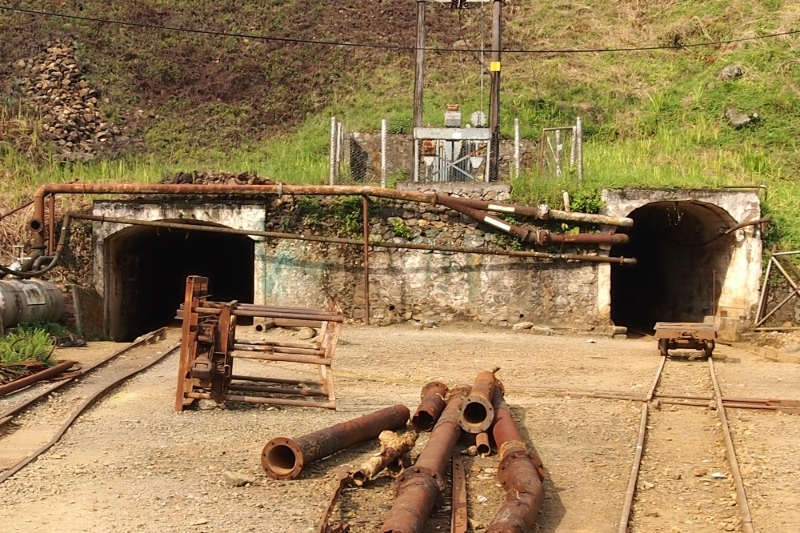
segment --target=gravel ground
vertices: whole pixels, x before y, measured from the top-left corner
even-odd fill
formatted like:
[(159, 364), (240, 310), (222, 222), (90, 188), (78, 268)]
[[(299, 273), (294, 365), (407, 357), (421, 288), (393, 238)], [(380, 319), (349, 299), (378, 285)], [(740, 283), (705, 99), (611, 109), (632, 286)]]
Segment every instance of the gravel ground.
[[(336, 467), (346, 463), (357, 465), (378, 450), (373, 440), (307, 467), (298, 480), (281, 482), (267, 478), (259, 464), (263, 444), (277, 436), (298, 436), (397, 402), (415, 410), (421, 386), (435, 379), (451, 385), (472, 381), (478, 372), (499, 365), (507, 400), (527, 442), (540, 454), (547, 470), (545, 503), (534, 530), (553, 532), (617, 532), (637, 436), (641, 408), (640, 403), (547, 395), (541, 390), (579, 388), (641, 394), (648, 391), (660, 359), (654, 341), (560, 336), (538, 336), (466, 324), (457, 324), (420, 332), (403, 325), (385, 328), (345, 327), (333, 365), (339, 403), (338, 410), (240, 405), (173, 413), (177, 356), (172, 356), (120, 387), (82, 416), (53, 449), (0, 486), (0, 531), (73, 532), (314, 532), (324, 505), (336, 485)], [(714, 412), (702, 408), (664, 407), (651, 418), (652, 433), (642, 476), (653, 488), (641, 484), (634, 523), (634, 531), (694, 531), (717, 530), (725, 518), (721, 497), (730, 500), (731, 481), (693, 475), (695, 464), (728, 473)], [(780, 516), (782, 527), (762, 529), (777, 504), (772, 498), (781, 491), (800, 489), (795, 466), (789, 462), (791, 436), (800, 430), (798, 416), (745, 412), (747, 430), (765, 440), (736, 438), (748, 467), (770, 471), (757, 479), (763, 504), (754, 515), (757, 531), (791, 531), (800, 529), (800, 517), (787, 511)], [(365, 488), (345, 491), (332, 519), (349, 521), (353, 533), (376, 531), (392, 503), (392, 479), (383, 476)], [(505, 495), (496, 480), (496, 457), (465, 457), (471, 531), (483, 531)], [(310, 377), (305, 366), (237, 361), (236, 373), (260, 371), (276, 376)], [(788, 364), (764, 363), (745, 352), (718, 348), (732, 365), (775, 366), (791, 371)], [(708, 393), (705, 362), (701, 367), (676, 366), (676, 372), (692, 371), (684, 378), (698, 382), (684, 391)], [(650, 509), (687, 508), (672, 519), (653, 522), (653, 529), (637, 525)], [(753, 419), (783, 422), (786, 439), (780, 449), (770, 447), (773, 428), (758, 429)], [(426, 533), (449, 529), (449, 500), (428, 522)], [(684, 494), (679, 486), (663, 491), (653, 479), (671, 478), (679, 470), (694, 492)], [(712, 488), (725, 487), (699, 515), (691, 514), (707, 482)], [(226, 483), (225, 471), (246, 475), (249, 483), (236, 488)], [(683, 392), (684, 376), (667, 374), (668, 392)], [(418, 454), (427, 438), (423, 434), (411, 456)], [(739, 376), (725, 377), (722, 389)], [(472, 443), (464, 438), (459, 451)]]

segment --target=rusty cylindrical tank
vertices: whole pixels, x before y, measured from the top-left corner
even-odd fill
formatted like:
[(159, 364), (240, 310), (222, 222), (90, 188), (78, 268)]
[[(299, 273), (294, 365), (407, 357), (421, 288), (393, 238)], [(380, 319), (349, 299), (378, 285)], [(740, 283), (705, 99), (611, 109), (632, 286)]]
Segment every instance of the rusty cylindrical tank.
[(463, 430), (474, 435), (488, 430), (494, 419), (494, 409), (492, 403), (494, 392), (498, 386), (502, 389), (502, 384), (498, 385), (495, 374), (500, 368), (496, 368), (491, 371), (484, 371), (478, 374), (469, 394), (464, 403), (459, 418), (459, 423)]
[(488, 533), (527, 533), (533, 524), (544, 500), (544, 490), (543, 483), (545, 472), (540, 457), (528, 451), (524, 442), (499, 389), (495, 392), (493, 404), (496, 412), (495, 422), (492, 431), (499, 453), (498, 479), (507, 493), (506, 500), (496, 514), (486, 531)]
[(412, 425), (418, 432), (429, 431), (433, 428), (436, 422), (439, 418), (446, 405), (444, 399), (447, 395), (449, 389), (444, 383), (434, 381), (427, 384), (423, 387), (421, 394), (421, 402), (411, 421)]
[(64, 300), (61, 290), (53, 283), (37, 279), (13, 280), (0, 280), (0, 322), (4, 328), (13, 327), (20, 323), (35, 321), (57, 322), (61, 317), (64, 310)]
[(395, 502), (388, 514), (380, 531), (384, 533), (420, 533), (436, 502), (441, 500), (446, 487), (445, 470), (450, 460), (455, 446), (461, 433), (458, 418), (464, 398), (471, 388), (467, 385), (455, 388), (451, 391), (444, 411), (435, 426), (424, 448), (414, 466), (404, 471), (397, 481)]
[(267, 474), (273, 479), (288, 480), (297, 478), (304, 466), (366, 440), (377, 437), (382, 431), (398, 429), (406, 425), (410, 415), (409, 410), (403, 405), (398, 404), (297, 438), (280, 437), (270, 440), (263, 449), (261, 459), (262, 465)]

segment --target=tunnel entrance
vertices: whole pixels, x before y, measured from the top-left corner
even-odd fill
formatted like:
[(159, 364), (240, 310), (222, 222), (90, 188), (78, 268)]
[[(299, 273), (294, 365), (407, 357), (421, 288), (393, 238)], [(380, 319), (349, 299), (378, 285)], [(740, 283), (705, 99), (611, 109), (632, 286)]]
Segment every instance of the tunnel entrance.
[(214, 300), (223, 301), (238, 300), (242, 302), (253, 302), (254, 288), (254, 241), (246, 236), (149, 227), (134, 226), (118, 232), (107, 241), (106, 280), (107, 331), (110, 338), (116, 341), (130, 341), (142, 334), (166, 325), (174, 319), (178, 307), (183, 302), (186, 277), (190, 275), (206, 276), (210, 279), (209, 290)]
[(714, 204), (696, 201), (658, 201), (635, 209), (628, 216), (634, 220), (634, 226), (624, 232), (630, 236), (630, 243), (613, 247), (611, 255), (637, 258), (636, 266), (613, 265), (611, 273), (611, 314), (614, 324), (640, 331), (652, 331), (656, 322), (703, 322), (706, 317), (715, 315), (732, 255), (735, 239), (734, 234), (726, 235), (725, 230), (735, 225), (735, 221), (728, 212)]

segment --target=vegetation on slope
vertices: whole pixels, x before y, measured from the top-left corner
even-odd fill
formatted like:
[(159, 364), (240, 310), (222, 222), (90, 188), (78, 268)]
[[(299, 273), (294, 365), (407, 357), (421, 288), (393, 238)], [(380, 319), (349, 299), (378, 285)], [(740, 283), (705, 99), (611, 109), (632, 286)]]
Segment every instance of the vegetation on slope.
[[(546, 52), (503, 54), (502, 119), (504, 135), (510, 136), (514, 117), (521, 120), (523, 137), (538, 138), (543, 127), (572, 124), (578, 115), (585, 122), (585, 183), (544, 183), (529, 175), (514, 181), (515, 196), (524, 203), (553, 198), (563, 187), (587, 198), (598, 187), (717, 187), (725, 185), (768, 185), (767, 213), (777, 221), (768, 238), (784, 248), (800, 248), (800, 188), (797, 184), (800, 93), (797, 35), (745, 40), (798, 28), (800, 5), (789, 0), (652, 0), (614, 0), (587, 5), (563, 0), (505, 2), (504, 48)], [(0, 11), (0, 79), (10, 120), (24, 120), (12, 85), (14, 60), (29, 56), (50, 38), (75, 37), (88, 79), (108, 100), (103, 110), (136, 140), (112, 159), (65, 166), (30, 157), (29, 143), (4, 143), (0, 149), (0, 167), (22, 188), (31, 183), (74, 179), (158, 180), (165, 171), (213, 167), (224, 171), (252, 170), (288, 182), (325, 180), (329, 116), (336, 115), (352, 129), (373, 130), (387, 117), (395, 131), (405, 131), (410, 124), (414, 62), (408, 50), (320, 46), (152, 30)], [(200, 29), (307, 39), (413, 46), (415, 34), (415, 1), (350, 1), (274, 0), (252, 4), (121, 0), (113, 3), (28, 1), (14, 5), (85, 16)], [(446, 103), (459, 102), (466, 115), (488, 103), (488, 93), (481, 94), (478, 54), (462, 51), (428, 52), (425, 109), (426, 121), (438, 124)], [(471, 9), (458, 14), (440, 6), (429, 6), (428, 44), (450, 50), (462, 39), (470, 49), (490, 40), (490, 9)], [(574, 53), (557, 51), (672, 46), (733, 40), (738, 42), (663, 50)], [(724, 113), (729, 107), (761, 119), (739, 130), (728, 125)], [(726, 65), (742, 65), (743, 77), (725, 83), (717, 78)]]

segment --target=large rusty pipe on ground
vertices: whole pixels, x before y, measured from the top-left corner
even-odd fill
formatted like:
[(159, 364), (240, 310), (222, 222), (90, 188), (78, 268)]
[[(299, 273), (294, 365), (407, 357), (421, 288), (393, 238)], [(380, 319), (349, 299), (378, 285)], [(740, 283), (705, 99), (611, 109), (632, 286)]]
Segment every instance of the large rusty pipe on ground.
[(270, 440), (263, 449), (261, 460), (264, 470), (272, 479), (288, 480), (296, 478), (306, 465), (366, 440), (376, 437), (383, 431), (398, 429), (405, 426), (411, 412), (404, 406), (399, 404), (296, 438), (280, 437)]
[(412, 425), (418, 432), (431, 431), (446, 405), (444, 398), (446, 397), (449, 389), (446, 385), (440, 382), (431, 382), (422, 387), (421, 398), (421, 402), (411, 420)]
[(493, 399), (496, 387), (503, 391), (502, 384), (496, 380), (495, 374), (499, 368), (495, 368), (491, 371), (484, 371), (478, 374), (469, 395), (464, 402), (459, 417), (459, 424), (464, 431), (473, 434), (478, 434), (488, 430), (494, 419), (495, 414), (493, 406)]
[(444, 411), (433, 430), (427, 443), (414, 466), (406, 470), (397, 481), (395, 502), (388, 514), (380, 531), (384, 533), (420, 533), (423, 529), (426, 521), (437, 501), (441, 501), (446, 487), (445, 471), (461, 432), (458, 422), (458, 416), (465, 396), (469, 390), (469, 386), (462, 386), (451, 391)]
[[(247, 230), (205, 225), (157, 221), (149, 221), (125, 218), (100, 216), (76, 213), (71, 213), (71, 217), (76, 219), (103, 222), (167, 228), (206, 232), (269, 237), (331, 243), (347, 245), (363, 245), (363, 241), (359, 239), (302, 235), (289, 233)], [(406, 249), (423, 250), (490, 255), (536, 258), (554, 260), (576, 261), (633, 265), (638, 262), (635, 258), (614, 257), (574, 254), (562, 254), (528, 251), (491, 250), (479, 248), (418, 244), (413, 243), (373, 242), (369, 246), (393, 249)]]
[(544, 492), (543, 481), (545, 473), (542, 463), (538, 456), (528, 451), (501, 393), (498, 389), (495, 393), (493, 405), (496, 411), (496, 417), (492, 431), (499, 453), (498, 479), (506, 491), (506, 500), (496, 514), (486, 531), (488, 533), (527, 533), (531, 528), (544, 501)]

